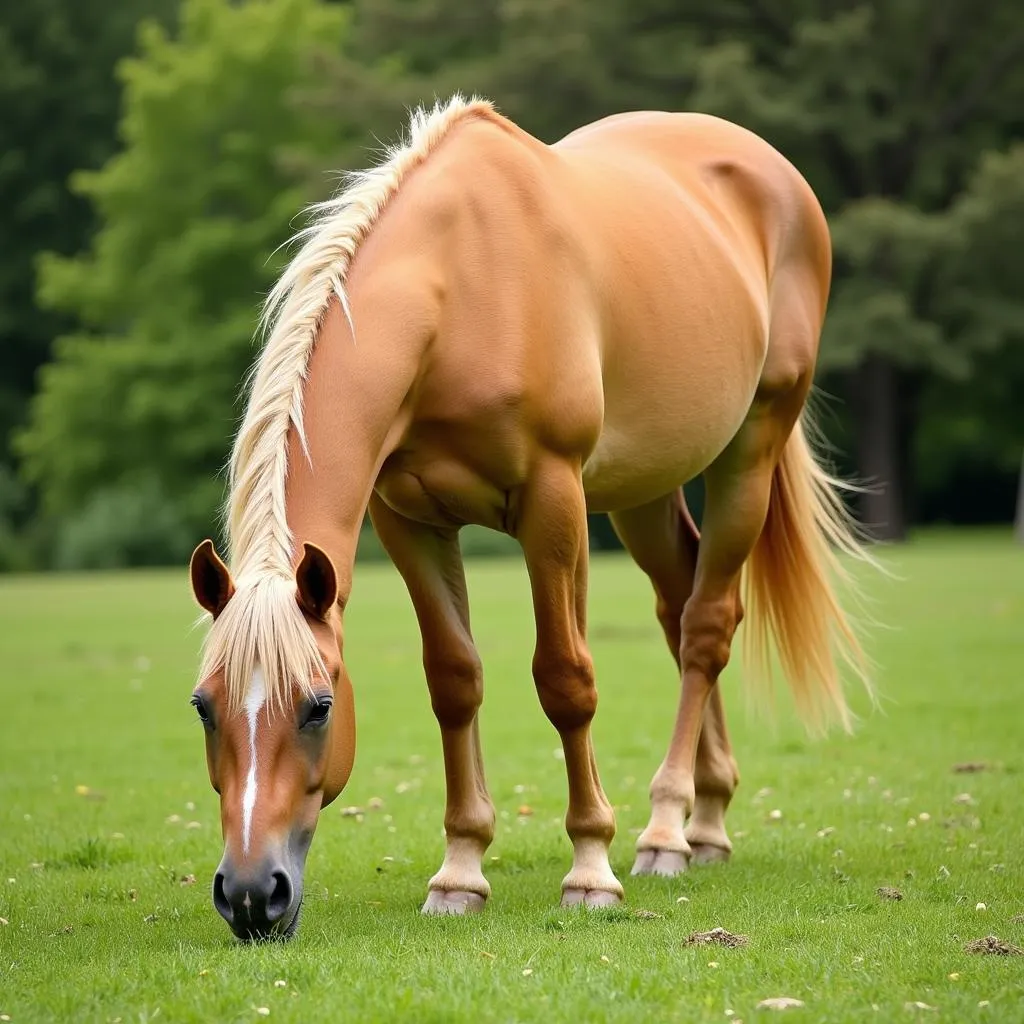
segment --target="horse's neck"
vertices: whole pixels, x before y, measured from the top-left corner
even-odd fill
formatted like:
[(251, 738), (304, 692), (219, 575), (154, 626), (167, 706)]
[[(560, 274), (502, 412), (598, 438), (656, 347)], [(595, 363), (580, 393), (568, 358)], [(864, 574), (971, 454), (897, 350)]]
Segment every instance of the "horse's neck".
[(303, 398), (303, 423), (308, 457), (293, 429), (289, 436), (286, 515), (293, 538), (295, 562), (301, 557), (303, 542), (313, 542), (327, 552), (336, 568), (342, 605), (349, 595), (358, 537), (382, 461), (397, 447), (408, 425), (407, 397), (417, 375), (426, 340), (408, 336), (408, 312), (378, 302), (354, 289), (349, 296), (357, 337), (336, 302), (326, 317), (310, 359)]

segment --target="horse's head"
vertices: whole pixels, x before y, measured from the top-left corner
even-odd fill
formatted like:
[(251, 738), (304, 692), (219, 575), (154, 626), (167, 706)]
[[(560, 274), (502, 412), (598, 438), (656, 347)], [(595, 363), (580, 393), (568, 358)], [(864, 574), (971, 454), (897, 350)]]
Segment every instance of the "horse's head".
[(340, 656), (340, 616), (334, 567), (326, 554), (308, 543), (293, 579), (274, 574), (236, 583), (208, 540), (197, 548), (191, 560), (192, 589), (199, 604), (214, 617), (200, 679), (192, 699), (204, 731), (210, 780), (220, 797), (224, 853), (214, 879), (213, 903), (238, 937), (245, 939), (290, 935), (297, 927), (305, 861), (320, 809), (339, 794), (349, 778), (354, 754), (354, 718), (351, 686)]

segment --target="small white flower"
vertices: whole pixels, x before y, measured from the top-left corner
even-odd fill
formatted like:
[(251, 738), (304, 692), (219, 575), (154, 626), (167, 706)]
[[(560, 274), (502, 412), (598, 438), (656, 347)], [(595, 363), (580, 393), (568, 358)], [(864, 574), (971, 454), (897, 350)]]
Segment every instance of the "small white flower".
[(801, 1000), (789, 997), (776, 997), (763, 1000), (757, 1004), (757, 1009), (786, 1010), (792, 1008), (799, 1008), (805, 1005)]

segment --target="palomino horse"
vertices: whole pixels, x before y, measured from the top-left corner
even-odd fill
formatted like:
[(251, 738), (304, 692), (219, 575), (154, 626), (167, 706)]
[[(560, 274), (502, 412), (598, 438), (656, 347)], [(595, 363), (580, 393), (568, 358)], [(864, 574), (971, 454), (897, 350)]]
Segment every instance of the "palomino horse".
[[(209, 776), (220, 797), (225, 849), (214, 883), (214, 905), (239, 937), (290, 934), (296, 927), (305, 859), (320, 812), (346, 785), (354, 755), (353, 697), (341, 650), (357, 540), (366, 511), (408, 588), (421, 628), (425, 673), (441, 735), (447, 787), (445, 858), (430, 883), (424, 913), (460, 913), (482, 907), (491, 889), (480, 868), (495, 828), (477, 731), (483, 673), (472, 635), (457, 531), (464, 523), (482, 524), (518, 538), (529, 570), (536, 622), (533, 674), (541, 706), (561, 737), (568, 780), (567, 831), (573, 846), (572, 867), (562, 883), (562, 904), (607, 905), (624, 898), (607, 856), (615, 819), (600, 782), (589, 730), (598, 698), (586, 637), (587, 509), (608, 511), (625, 546), (654, 584), (659, 619), (681, 673), (681, 702), (667, 753), (651, 784), (652, 817), (637, 842), (635, 874), (670, 875), (731, 853), (723, 817), (738, 780), (717, 686), (741, 615), (740, 576), (746, 566), (750, 638), (762, 659), (771, 632), (798, 704), (815, 719), (831, 711), (847, 721), (836, 658), (859, 664), (859, 648), (830, 586), (837, 550), (861, 554), (830, 479), (814, 459), (801, 418), (812, 380), (830, 280), (830, 240), (820, 206), (799, 173), (764, 141), (730, 123), (697, 114), (637, 113), (607, 118), (547, 147), (496, 113), (489, 103), (459, 99), (413, 116), (407, 141), (322, 206), (265, 306), (266, 340), (232, 456), (230, 498), (231, 571), (205, 541), (191, 558), (193, 593), (213, 619), (193, 700), (205, 725)], [(700, 473), (707, 483), (703, 531), (699, 538), (679, 488)]]

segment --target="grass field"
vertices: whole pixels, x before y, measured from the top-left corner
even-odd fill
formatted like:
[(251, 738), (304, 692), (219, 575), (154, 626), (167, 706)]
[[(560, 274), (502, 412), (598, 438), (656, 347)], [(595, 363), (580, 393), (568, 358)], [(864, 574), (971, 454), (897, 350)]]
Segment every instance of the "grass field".
[[(500, 827), (486, 867), (495, 893), (483, 915), (466, 919), (422, 919), (417, 912), (443, 851), (441, 753), (419, 663), (419, 638), (402, 584), (389, 565), (361, 568), (347, 620), (346, 651), (357, 694), (359, 746), (351, 785), (323, 817), (309, 857), (304, 920), (294, 943), (253, 948), (237, 945), (209, 902), (209, 883), (221, 852), (216, 799), (206, 780), (200, 729), (188, 704), (198, 642), (184, 572), (0, 580), (0, 1012), (13, 1021), (337, 1021), (752, 1021), (760, 999), (789, 995), (807, 1004), (790, 1016), (812, 1021), (1024, 1021), (1024, 957), (968, 955), (963, 944), (990, 933), (1024, 946), (1024, 553), (1004, 534), (929, 537), (885, 556), (901, 581), (871, 580), (876, 615), (885, 625), (872, 642), (884, 708), (864, 715), (856, 735), (809, 741), (782, 705), (774, 725), (747, 714), (733, 670), (723, 684), (743, 780), (728, 819), (736, 849), (730, 865), (699, 868), (676, 880), (629, 879), (633, 839), (646, 820), (648, 780), (663, 754), (678, 692), (644, 578), (624, 558), (597, 558), (591, 576), (591, 634), (602, 697), (594, 732), (602, 779), (619, 816), (612, 862), (627, 888), (625, 909), (590, 913), (558, 910), (559, 882), (570, 860), (563, 827), (565, 783), (555, 735), (539, 709), (529, 677), (533, 627), (525, 574), (517, 560), (476, 563), (469, 568), (474, 624), (487, 671), (482, 740)], [(746, 949), (686, 947), (688, 933), (720, 926), (750, 936)], [(345, 818), (339, 805), (365, 805), (376, 795), (384, 808)], [(953, 766), (984, 761), (984, 772), (958, 775)], [(880, 899), (882, 885), (900, 889), (902, 901)]]

